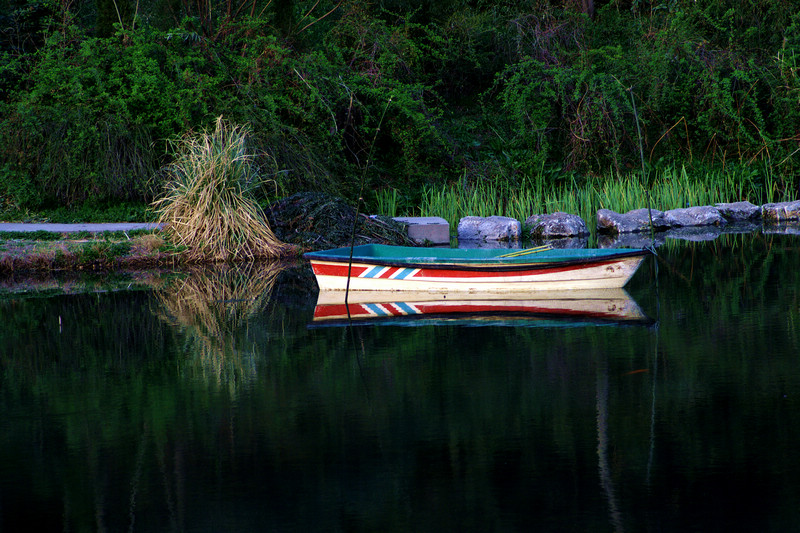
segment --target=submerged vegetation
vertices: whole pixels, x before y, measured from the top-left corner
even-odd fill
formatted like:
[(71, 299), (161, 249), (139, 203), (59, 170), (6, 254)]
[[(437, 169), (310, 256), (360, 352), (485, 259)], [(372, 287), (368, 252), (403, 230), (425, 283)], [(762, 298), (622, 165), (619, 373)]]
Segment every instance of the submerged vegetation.
[[(357, 2), (353, 0), (238, 0), (192, 3), (155, 0), (104, 2), (89, 0), (70, 2), (14, 0), (0, 8), (0, 211), (25, 214), (63, 207), (89, 213), (97, 206), (147, 206), (175, 176), (161, 170), (181, 163), (172, 140), (213, 127), (219, 115), (250, 130), (251, 165), (271, 186), (250, 191), (260, 206), (301, 191), (332, 192), (355, 204), (363, 175), (366, 189), (380, 192), (365, 199), (373, 212), (393, 205), (400, 215), (427, 208), (431, 196), (452, 190), (500, 192), (503, 211), (521, 196), (536, 195), (537, 212), (573, 197), (615, 202), (625, 190), (648, 184), (658, 205), (659, 182), (669, 191), (713, 189), (726, 201), (797, 196), (800, 151), (800, 13), (792, 0), (636, 1), (629, 0), (490, 2), (479, 0)], [(604, 190), (618, 191), (603, 200)]]

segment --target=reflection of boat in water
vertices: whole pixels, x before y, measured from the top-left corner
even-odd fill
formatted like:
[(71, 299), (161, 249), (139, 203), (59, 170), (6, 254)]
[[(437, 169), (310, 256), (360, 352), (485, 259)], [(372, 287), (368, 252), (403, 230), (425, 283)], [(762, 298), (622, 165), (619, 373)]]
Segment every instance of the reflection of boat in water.
[(320, 291), (314, 314), (314, 325), (373, 324), (410, 325), (432, 325), (439, 324), (545, 326), (560, 327), (578, 325), (624, 325), (646, 325), (653, 323), (623, 288), (611, 289), (542, 291), (519, 293), (464, 293), (352, 291), (345, 305), (345, 293), (341, 291)]

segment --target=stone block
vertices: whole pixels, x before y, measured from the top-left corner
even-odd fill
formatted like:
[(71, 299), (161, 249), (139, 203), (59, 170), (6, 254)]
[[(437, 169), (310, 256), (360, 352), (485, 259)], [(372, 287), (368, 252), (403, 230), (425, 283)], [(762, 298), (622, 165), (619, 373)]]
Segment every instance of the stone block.
[(579, 216), (562, 212), (557, 212), (550, 214), (539, 214), (530, 216), (525, 222), (526, 227), (529, 228), (530, 238), (535, 239), (575, 237), (581, 237), (589, 234), (588, 228), (584, 220)]
[(762, 219), (766, 222), (780, 222), (794, 220), (800, 220), (800, 200), (796, 201), (764, 204), (761, 208)]
[(665, 224), (672, 228), (683, 227), (710, 226), (721, 226), (727, 223), (725, 218), (716, 207), (706, 206), (698, 206), (696, 207), (681, 208), (666, 211), (663, 213)]
[(761, 211), (760, 207), (746, 201), (740, 201), (742, 202), (724, 203), (718, 203), (714, 205), (726, 219), (733, 222), (746, 221), (757, 219), (761, 217)]
[(438, 217), (395, 217), (394, 220), (406, 224), (408, 228), (408, 236), (417, 243), (446, 244), (450, 244), (450, 228), (448, 223), (444, 218)]
[(664, 212), (654, 209), (650, 210), (643, 208), (622, 214), (606, 209), (600, 209), (597, 213), (597, 229), (598, 233), (616, 234), (650, 232), (650, 213), (652, 213), (653, 226), (656, 231), (668, 228), (670, 226), (664, 222)]
[(521, 234), (521, 223), (517, 220), (509, 217), (495, 216), (485, 217), (470, 216), (462, 218), (459, 222), (457, 232), (459, 241), (515, 241), (520, 240)]

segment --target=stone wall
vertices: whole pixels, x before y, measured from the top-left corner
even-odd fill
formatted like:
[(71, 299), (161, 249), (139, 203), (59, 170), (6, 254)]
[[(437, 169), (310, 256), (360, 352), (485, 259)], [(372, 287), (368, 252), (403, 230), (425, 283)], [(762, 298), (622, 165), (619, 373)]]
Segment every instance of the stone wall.
[[(689, 240), (710, 240), (723, 233), (748, 233), (760, 228), (767, 233), (779, 233), (800, 234), (800, 200), (757, 206), (749, 202), (721, 203), (711, 206), (690, 207), (665, 211), (650, 209), (636, 209), (623, 214), (602, 208), (597, 213), (597, 230), (600, 247), (613, 246), (639, 247), (662, 244), (666, 238), (679, 238)], [(523, 237), (535, 242), (547, 241), (557, 247), (585, 247), (589, 233), (586, 222), (577, 215), (559, 212), (550, 214), (534, 214), (527, 218), (524, 225), (512, 218), (495, 216), (491, 217), (464, 217), (458, 223), (458, 236), (459, 246), (519, 246), (519, 242)]]

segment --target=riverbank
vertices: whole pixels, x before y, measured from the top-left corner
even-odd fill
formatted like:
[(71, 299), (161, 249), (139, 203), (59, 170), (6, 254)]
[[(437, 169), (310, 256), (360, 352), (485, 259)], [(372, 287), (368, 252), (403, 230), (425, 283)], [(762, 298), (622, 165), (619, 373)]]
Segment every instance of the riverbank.
[[(212, 263), (212, 260), (200, 260), (185, 246), (174, 244), (158, 224), (148, 223), (55, 224), (47, 223), (0, 223), (0, 277), (14, 272), (86, 270), (108, 271), (186, 266), (198, 263)], [(407, 225), (387, 217), (359, 214), (340, 198), (317, 193), (307, 193), (286, 198), (271, 206), (267, 214), (268, 222), (280, 241), (291, 246), (291, 253), (286, 254), (287, 258), (301, 255), (304, 251), (347, 246), (353, 239), (357, 245), (371, 242), (390, 244), (413, 245), (414, 241), (408, 235)]]
[[(106, 231), (98, 225), (93, 225), (94, 232), (74, 227), (61, 229), (57, 232), (31, 228), (0, 232), (0, 275), (7, 275), (14, 272), (25, 271), (105, 270), (152, 268), (162, 266), (173, 266), (181, 262), (182, 249), (166, 242), (155, 230), (145, 229)], [(75, 226), (88, 226), (84, 224)]]
[[(800, 234), (800, 201), (757, 206), (744, 202), (661, 211), (619, 213), (603, 210), (597, 211), (596, 231), (589, 231), (586, 223), (576, 215), (557, 213), (545, 216), (555, 218), (542, 228), (542, 215), (534, 215), (522, 222), (506, 217), (466, 217), (480, 220), (471, 233), (464, 231), (460, 222), (457, 237), (460, 247), (521, 247), (528, 243), (541, 244), (546, 241), (557, 247), (584, 248), (598, 246), (604, 248), (660, 246), (668, 239), (712, 240), (725, 233), (757, 233)], [(182, 267), (193, 263), (185, 246), (177, 246), (165, 239), (158, 224), (146, 223), (55, 224), (51, 223), (0, 223), (0, 277), (17, 272), (65, 271), (110, 271)], [(404, 245), (449, 243), (447, 223), (444, 219), (414, 218), (391, 219), (383, 216), (358, 215), (340, 199), (321, 194), (306, 194), (289, 197), (274, 205), (268, 212), (269, 223), (280, 240), (294, 246), (298, 256), (304, 251), (345, 246), (354, 238), (357, 244), (372, 242)], [(655, 237), (642, 229), (652, 221), (657, 226)], [(580, 222), (578, 230), (569, 230), (566, 219), (576, 219)], [(359, 222), (353, 232), (353, 220)], [(441, 243), (434, 238), (444, 237)]]

